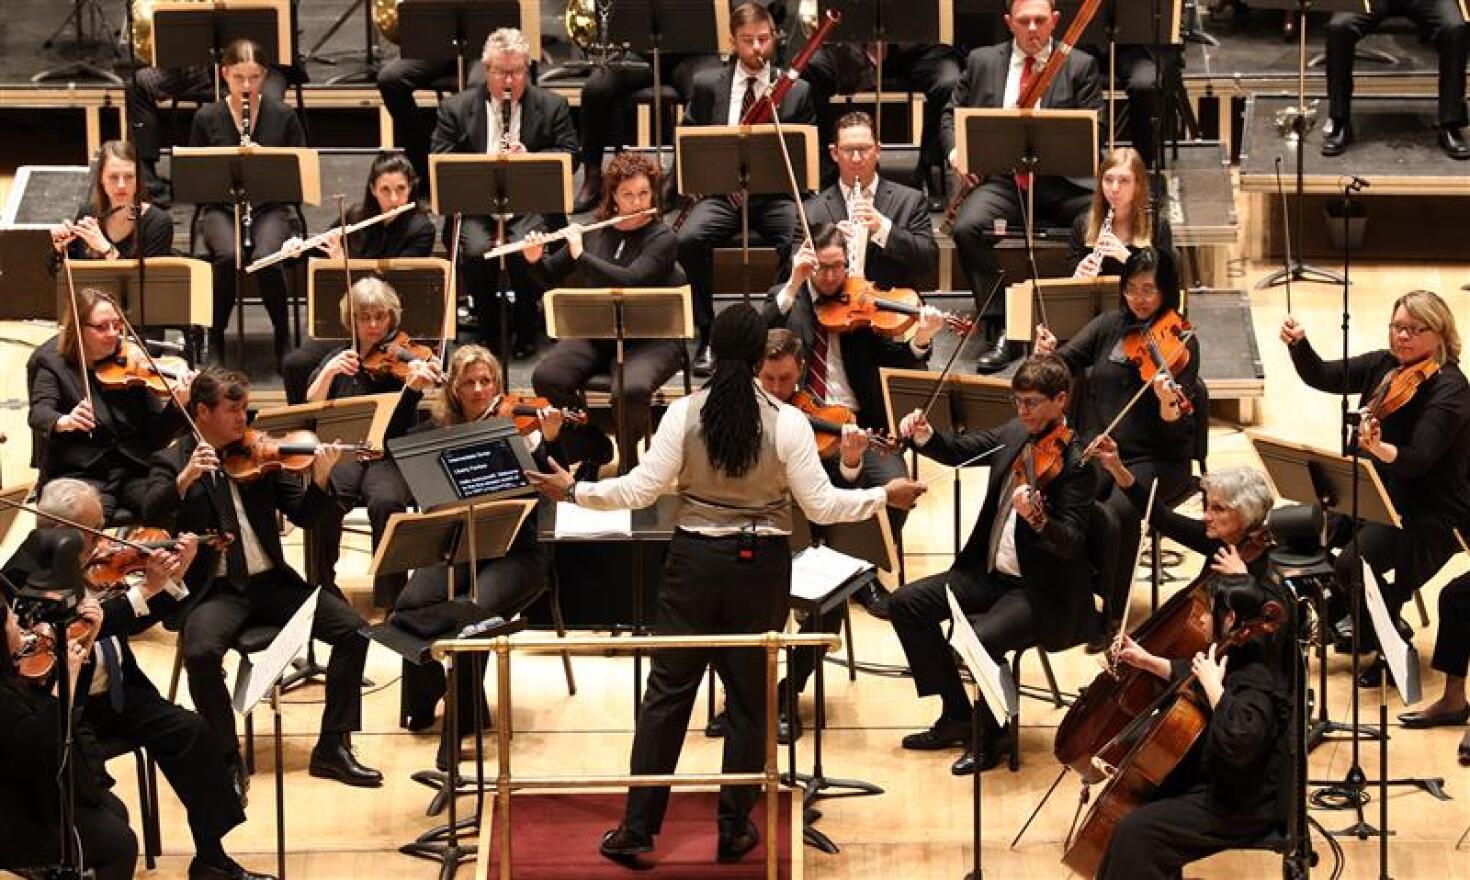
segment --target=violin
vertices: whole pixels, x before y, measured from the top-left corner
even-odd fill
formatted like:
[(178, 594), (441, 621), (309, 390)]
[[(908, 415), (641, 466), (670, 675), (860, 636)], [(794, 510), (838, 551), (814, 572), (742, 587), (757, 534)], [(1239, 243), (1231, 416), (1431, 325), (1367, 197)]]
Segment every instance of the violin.
[(1157, 316), (1148, 324), (1129, 331), (1121, 342), (1124, 355), (1139, 371), (1140, 376), (1145, 385), (1151, 384), (1159, 374), (1165, 377), (1165, 384), (1180, 412), (1187, 415), (1193, 412), (1193, 405), (1187, 392), (1175, 381), (1174, 376), (1189, 364), (1190, 354), (1187, 344), (1194, 332), (1191, 324), (1174, 310), (1170, 309)]
[[(220, 454), (221, 466), (229, 477), (239, 482), (251, 482), (269, 474), (282, 470), (294, 473), (304, 472), (312, 466), (317, 449), (323, 445), (314, 432), (304, 429), (289, 431), (278, 434), (248, 428), (240, 440), (223, 449)], [(355, 454), (360, 461), (381, 457), (382, 451), (365, 444), (331, 444)]]
[[(98, 547), (83, 566), (83, 578), (91, 589), (105, 594), (127, 588), (129, 576), (145, 570), (151, 550), (176, 551), (180, 542), (164, 529), (147, 527), (134, 529), (128, 535), (130, 544), (107, 543)], [(220, 551), (226, 550), (235, 538), (231, 534), (208, 534), (200, 537), (200, 543)]]
[[(1209, 725), (1209, 714), (1192, 686), (1196, 676), (1190, 675), (1168, 685), (1160, 698), (1114, 739), (1132, 739), (1136, 743), (1129, 749), (1079, 827), (1061, 861), (1080, 876), (1094, 877), (1118, 824), (1134, 810), (1143, 805), (1186, 756)], [(1217, 658), (1255, 637), (1277, 631), (1287, 617), (1281, 603), (1269, 600), (1262, 608), (1261, 617), (1241, 623), (1217, 646)], [(1152, 722), (1146, 731), (1137, 730), (1144, 722)]]
[(160, 398), (172, 398), (174, 387), (188, 374), (188, 365), (181, 357), (163, 356), (149, 359), (139, 345), (129, 340), (123, 340), (115, 353), (96, 363), (93, 367), (93, 373), (101, 386), (109, 391), (144, 387)]
[[(839, 294), (817, 300), (814, 305), (817, 320), (821, 328), (831, 333), (845, 333), (865, 328), (886, 337), (901, 337), (908, 333), (917, 320), (924, 302), (915, 290), (904, 288), (881, 290), (865, 279), (855, 276), (849, 276)], [(951, 314), (945, 314), (946, 326), (958, 333), (967, 333), (973, 324), (973, 319)]]
[[(807, 391), (798, 390), (788, 402), (806, 414), (814, 432), (819, 456), (825, 460), (839, 453), (844, 424), (856, 424), (856, 416), (849, 408), (839, 405), (824, 405)], [(897, 451), (898, 443), (886, 435), (866, 431), (869, 446), (885, 454)]]
[[(511, 419), (519, 433), (524, 436), (539, 429), (539, 411), (551, 406), (550, 401), (545, 398), (510, 394), (502, 394), (495, 398), (486, 412), (481, 418), (492, 416)], [(589, 419), (584, 411), (568, 408), (558, 408), (565, 422), (577, 425), (585, 425)]]
[(405, 331), (398, 330), (391, 336), (374, 345), (370, 351), (361, 358), (361, 369), (375, 379), (381, 380), (391, 376), (401, 383), (407, 382), (410, 365), (416, 361), (428, 361), (435, 357), (434, 351), (428, 346), (413, 342)]
[[(56, 665), (55, 647), (57, 642), (50, 624), (40, 624), (34, 629), (23, 634), (24, 641), (21, 648), (12, 656), (18, 673), (24, 679), (39, 687), (44, 687), (49, 684)], [(95, 634), (89, 622), (81, 618), (77, 618), (67, 625), (67, 637), (70, 643), (80, 643), (89, 651)]]
[(1439, 371), (1440, 365), (1432, 358), (1426, 358), (1411, 366), (1398, 367), (1383, 377), (1364, 409), (1367, 417), (1380, 421), (1392, 415), (1412, 400), (1419, 387)]
[(1017, 455), (1011, 464), (1014, 485), (1031, 487), (1037, 491), (1043, 490), (1064, 469), (1066, 449), (1075, 436), (1064, 420), (1060, 420), (1043, 435), (1031, 442), (1033, 449), (1029, 469), (1026, 464), (1024, 455)]

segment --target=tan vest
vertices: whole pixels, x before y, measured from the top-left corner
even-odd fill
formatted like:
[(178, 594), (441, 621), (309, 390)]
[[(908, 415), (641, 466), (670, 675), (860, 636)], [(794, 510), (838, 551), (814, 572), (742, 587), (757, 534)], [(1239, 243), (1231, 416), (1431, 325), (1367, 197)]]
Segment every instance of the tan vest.
[(778, 459), (774, 445), (779, 404), (756, 388), (762, 428), (759, 455), (749, 471), (737, 478), (729, 477), (711, 463), (705, 446), (700, 414), (708, 399), (708, 392), (702, 389), (693, 395), (687, 412), (683, 446), (683, 460), (677, 481), (678, 496), (681, 502), (677, 523), (682, 528), (695, 531), (736, 530), (751, 526), (764, 531), (789, 533), (792, 527), (791, 502), (784, 466)]

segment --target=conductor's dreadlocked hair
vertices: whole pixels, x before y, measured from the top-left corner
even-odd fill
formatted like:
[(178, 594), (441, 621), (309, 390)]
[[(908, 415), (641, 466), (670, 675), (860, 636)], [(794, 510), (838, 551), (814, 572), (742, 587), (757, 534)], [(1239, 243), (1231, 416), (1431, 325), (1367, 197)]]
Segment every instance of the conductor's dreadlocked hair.
[(708, 456), (713, 466), (729, 477), (740, 477), (750, 470), (758, 457), (762, 435), (762, 424), (754, 382), (755, 376), (764, 355), (766, 328), (764, 320), (754, 308), (741, 304), (726, 309), (714, 321), (711, 329), (710, 346), (715, 362), (714, 374), (705, 386), (709, 393), (700, 413), (700, 423)]

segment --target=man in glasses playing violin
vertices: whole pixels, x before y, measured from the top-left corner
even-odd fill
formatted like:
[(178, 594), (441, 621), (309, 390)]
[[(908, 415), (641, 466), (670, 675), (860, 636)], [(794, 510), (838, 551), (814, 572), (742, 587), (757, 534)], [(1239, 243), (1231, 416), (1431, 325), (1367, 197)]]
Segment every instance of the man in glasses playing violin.
[[(199, 545), (196, 535), (181, 534), (175, 549), (155, 549), (149, 554), (141, 582), (119, 591), (102, 594), (90, 580), (81, 608), (83, 619), (100, 620), (100, 628), (76, 683), (77, 701), (87, 725), (101, 737), (118, 739), (148, 749), (186, 809), (197, 852), (189, 868), (189, 878), (230, 878), (248, 880), (268, 877), (245, 869), (227, 855), (221, 841), (228, 832), (245, 821), (242, 799), (202, 717), (165, 699), (140, 668), (127, 639), (148, 629), (188, 594), (179, 579), (195, 557)], [(103, 505), (97, 489), (79, 480), (64, 478), (50, 481), (40, 495), (37, 510), (95, 530), (103, 526)], [(19, 586), (48, 567), (29, 538), (4, 565), (4, 577)], [(97, 547), (97, 538), (83, 532), (81, 557), (84, 565)], [(69, 528), (65, 523), (40, 516), (38, 528)]]
[[(240, 633), (251, 625), (283, 626), (313, 590), (285, 561), (276, 519), (277, 510), (301, 527), (311, 526), (331, 499), (325, 489), (342, 452), (335, 444), (317, 443), (307, 482), (281, 469), (234, 479), (221, 473), (222, 451), (240, 443), (246, 432), (250, 387), (244, 374), (210, 367), (194, 379), (187, 408), (201, 436), (188, 436), (153, 458), (145, 508), (148, 521), (235, 536), (225, 552), (203, 548), (185, 576), (192, 595), (180, 610), (181, 626), (180, 645), (195, 707), (209, 722), (220, 750), (236, 768), (240, 765), (234, 713), (224, 678), (222, 659)], [(324, 591), (319, 596), (311, 635), (332, 645), (320, 737), (311, 755), (310, 774), (361, 787), (381, 786), (381, 773), (360, 763), (352, 752), (349, 733), (361, 727), (361, 683), (368, 647), (363, 618), (338, 596)]]
[(903, 748), (928, 751), (963, 746), (968, 750), (951, 768), (957, 776), (994, 767), (1011, 749), (997, 721), (981, 703), (982, 740), (971, 743), (971, 704), (940, 626), (951, 616), (945, 590), (952, 590), (980, 639), (993, 656), (1039, 644), (1047, 650), (1059, 650), (1083, 642), (1101, 627), (1091, 595), (1087, 537), (1095, 489), (1094, 472), (1081, 464), (1082, 448), (1065, 424), (1072, 375), (1056, 356), (1037, 356), (1022, 363), (1011, 381), (1017, 417), (992, 430), (957, 434), (936, 432), (918, 409), (903, 417), (898, 431), (924, 455), (948, 466), (989, 466), (990, 474), (984, 503), (970, 537), (948, 571), (913, 581), (896, 591), (890, 601), (891, 620), (908, 659), (919, 696), (941, 695), (943, 711), (930, 729), (903, 737)]
[[(943, 314), (931, 306), (921, 306), (911, 340), (889, 337), (865, 328), (843, 333), (831, 332), (819, 323), (816, 311), (818, 303), (843, 295), (849, 283), (847, 241), (841, 230), (835, 225), (819, 224), (811, 228), (812, 241), (803, 244), (796, 254), (790, 278), (770, 290), (764, 310), (768, 328), (783, 327), (794, 332), (805, 355), (800, 384), (823, 404), (843, 406), (854, 413), (858, 426), (869, 431), (882, 431), (888, 428), (879, 368), (925, 369), (934, 337), (946, 325)], [(871, 457), (867, 464), (886, 478), (903, 475), (901, 461)], [(864, 591), (863, 602), (875, 615), (884, 616), (882, 593)], [(903, 525), (901, 520), (895, 523), (895, 535)]]

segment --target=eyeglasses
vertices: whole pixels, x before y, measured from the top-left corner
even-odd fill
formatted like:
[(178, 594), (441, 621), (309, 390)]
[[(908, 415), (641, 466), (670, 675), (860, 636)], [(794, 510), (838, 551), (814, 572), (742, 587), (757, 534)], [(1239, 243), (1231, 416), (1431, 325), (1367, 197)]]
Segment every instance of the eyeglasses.
[(867, 145), (841, 147), (836, 149), (838, 155), (847, 157), (852, 160), (857, 161), (862, 160), (874, 154), (877, 148), (875, 144), (869, 144)]
[(1127, 299), (1133, 300), (1153, 298), (1160, 295), (1160, 292), (1156, 286), (1149, 286), (1137, 288), (1125, 288), (1122, 295)]
[(86, 327), (98, 333), (104, 333), (110, 330), (120, 333), (124, 331), (125, 327), (122, 321), (103, 321), (105, 322), (85, 323)]
[(492, 77), (502, 79), (513, 79), (527, 74), (528, 66), (521, 66), (513, 68), (490, 67), (489, 72)]
[(1392, 322), (1388, 326), (1391, 335), (1398, 336), (1406, 336), (1410, 338), (1417, 338), (1423, 334), (1431, 332), (1432, 328), (1423, 325)]
[(817, 268), (817, 272), (833, 273), (845, 270), (848, 262), (844, 261), (828, 263), (818, 263)]
[(1024, 411), (1031, 411), (1051, 401), (1051, 398), (1039, 395), (1035, 396), (1025, 396), (1013, 395), (1011, 398), (1013, 404), (1017, 410)]

